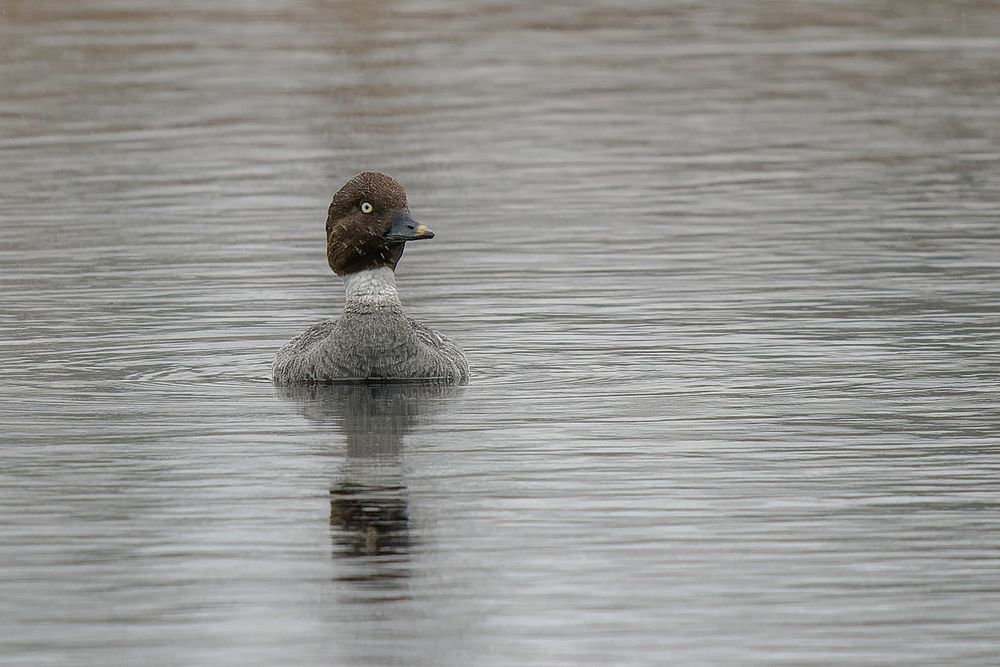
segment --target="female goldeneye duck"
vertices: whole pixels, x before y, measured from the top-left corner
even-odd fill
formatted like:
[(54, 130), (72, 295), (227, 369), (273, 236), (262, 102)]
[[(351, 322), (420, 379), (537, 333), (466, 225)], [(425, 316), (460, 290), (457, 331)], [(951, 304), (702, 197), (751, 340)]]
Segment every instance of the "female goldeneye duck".
[(396, 289), (394, 271), (407, 241), (434, 238), (433, 232), (410, 216), (405, 192), (401, 185), (385, 173), (363, 172), (349, 180), (333, 197), (326, 222), (327, 256), (330, 268), (345, 281), (346, 298), (343, 315), (318, 323), (290, 341), (277, 354), (271, 368), (274, 383), (423, 381), (465, 385), (469, 378), (469, 365), (462, 351), (453, 341), (405, 315)]

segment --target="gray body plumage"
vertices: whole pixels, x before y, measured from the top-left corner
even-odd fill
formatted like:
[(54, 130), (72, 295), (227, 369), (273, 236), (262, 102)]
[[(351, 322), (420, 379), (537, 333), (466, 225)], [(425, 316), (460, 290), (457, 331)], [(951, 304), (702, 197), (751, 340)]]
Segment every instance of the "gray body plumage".
[(345, 309), (341, 317), (320, 322), (287, 343), (277, 354), (272, 366), (272, 376), (275, 383), (375, 381), (429, 381), (453, 384), (466, 384), (469, 378), (469, 366), (463, 352), (454, 342), (406, 315), (398, 299), (392, 269), (384, 267), (347, 276)]

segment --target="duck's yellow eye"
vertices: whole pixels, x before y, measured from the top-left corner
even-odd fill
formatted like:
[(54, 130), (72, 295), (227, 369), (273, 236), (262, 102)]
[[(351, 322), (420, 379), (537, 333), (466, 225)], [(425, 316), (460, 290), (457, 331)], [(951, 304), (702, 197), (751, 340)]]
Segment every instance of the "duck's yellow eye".
[(373, 205), (366, 201), (361, 204), (360, 208), (362, 212), (366, 214), (370, 214), (373, 210)]

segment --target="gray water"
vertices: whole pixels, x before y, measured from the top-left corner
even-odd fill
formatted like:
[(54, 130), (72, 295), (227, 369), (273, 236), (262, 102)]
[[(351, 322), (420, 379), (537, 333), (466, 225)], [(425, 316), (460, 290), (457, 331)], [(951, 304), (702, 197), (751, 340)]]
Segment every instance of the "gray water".
[[(0, 0), (0, 430), (0, 663), (14, 665), (996, 665), (1000, 659), (1000, 8), (988, 0), (803, 2), (399, 2), (68, 0)], [(408, 247), (397, 274), (410, 313), (465, 347), (475, 378), (468, 388), (387, 387), (278, 391), (267, 381), (270, 358), (283, 341), (342, 307), (342, 284), (325, 266), (322, 225), (331, 192), (362, 168), (389, 171), (407, 187), (414, 216), (434, 229), (438, 238)]]

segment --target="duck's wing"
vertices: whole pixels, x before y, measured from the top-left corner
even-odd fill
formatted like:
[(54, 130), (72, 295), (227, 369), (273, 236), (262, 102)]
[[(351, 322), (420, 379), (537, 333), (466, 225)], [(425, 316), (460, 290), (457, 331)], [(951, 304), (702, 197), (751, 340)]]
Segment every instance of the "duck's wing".
[(276, 354), (271, 368), (273, 381), (279, 384), (283, 384), (320, 379), (321, 371), (325, 361), (321, 343), (328, 345), (335, 329), (336, 319), (331, 319), (313, 325), (286, 343)]
[(453, 341), (446, 336), (432, 329), (412, 318), (408, 318), (415, 335), (422, 344), (435, 351), (445, 364), (452, 370), (448, 375), (452, 377), (457, 384), (466, 384), (471, 376), (468, 362), (461, 348)]

